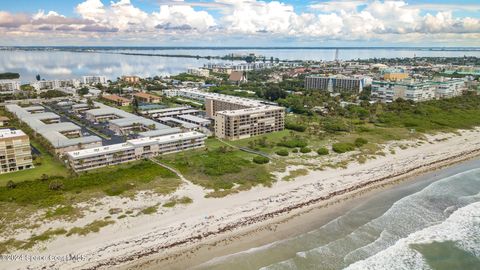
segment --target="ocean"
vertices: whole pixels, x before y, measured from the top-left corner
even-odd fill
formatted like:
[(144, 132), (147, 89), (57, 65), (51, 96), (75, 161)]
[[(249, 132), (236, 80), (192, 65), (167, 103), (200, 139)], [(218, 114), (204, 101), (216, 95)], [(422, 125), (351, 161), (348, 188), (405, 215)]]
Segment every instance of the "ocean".
[(279, 240), (268, 244), (210, 260), (194, 269), (259, 269), (263, 270), (298, 269), (425, 269), (439, 270), (460, 269), (480, 269), (480, 160), (476, 160), (422, 176), (415, 180), (406, 182), (383, 190), (369, 197), (317, 228), (290, 238)]
[[(37, 73), (45, 80), (80, 78), (86, 75), (103, 75), (112, 80), (123, 75), (135, 75), (146, 77), (174, 75), (182, 72), (186, 72), (188, 68), (202, 67), (205, 63), (231, 63), (231, 61), (213, 60), (190, 58), (183, 58), (152, 56), (124, 55), (120, 53), (164, 54), (179, 55), (222, 56), (233, 54), (246, 54), (250, 53), (287, 60), (334, 60), (337, 48), (157, 48), (153, 47), (137, 48), (121, 47), (123, 48), (94, 48), (94, 52), (81, 52), (39, 49), (33, 50), (20, 49), (14, 50), (0, 50), (0, 72), (16, 72), (20, 74), (23, 83), (33, 82)], [(378, 58), (411, 57), (445, 57), (480, 56), (480, 48), (449, 48), (445, 49), (439, 48), (340, 48), (338, 54), (339, 59), (344, 60)]]

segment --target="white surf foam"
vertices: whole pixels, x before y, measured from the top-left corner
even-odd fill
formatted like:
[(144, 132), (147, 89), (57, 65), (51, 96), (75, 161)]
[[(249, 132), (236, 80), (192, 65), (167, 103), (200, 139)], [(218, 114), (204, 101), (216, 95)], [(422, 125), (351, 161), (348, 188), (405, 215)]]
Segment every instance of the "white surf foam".
[(366, 269), (370, 270), (377, 269), (430, 269), (420, 253), (410, 248), (410, 244), (427, 244), (437, 242), (454, 241), (458, 247), (473, 254), (478, 257), (480, 256), (480, 235), (479, 231), (480, 217), (480, 202), (476, 202), (459, 209), (453, 213), (443, 222), (437, 225), (431, 226), (411, 234), (407, 237), (399, 240), (392, 246), (364, 260), (355, 263), (346, 268), (347, 270)]

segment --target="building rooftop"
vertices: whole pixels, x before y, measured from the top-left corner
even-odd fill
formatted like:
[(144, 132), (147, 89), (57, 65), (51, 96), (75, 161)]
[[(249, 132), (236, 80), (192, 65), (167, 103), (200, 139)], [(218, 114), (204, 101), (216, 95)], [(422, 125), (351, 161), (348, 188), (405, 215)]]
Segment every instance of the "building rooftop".
[(176, 118), (168, 117), (163, 117), (158, 119), (158, 120), (164, 122), (172, 122), (180, 125), (185, 128), (189, 129), (198, 128), (199, 126), (195, 124), (187, 122), (184, 121)]
[(126, 98), (116, 95), (112, 94), (113, 95), (103, 95), (102, 98), (113, 101), (118, 102), (130, 102), (130, 100)]
[(8, 138), (12, 138), (22, 136), (26, 136), (26, 135), (22, 130), (4, 129), (0, 129), (0, 139)]
[(141, 92), (137, 92), (139, 93), (135, 93), (134, 96), (135, 96), (148, 99), (150, 98), (155, 99), (159, 99), (162, 97), (154, 95), (147, 93)]
[[(80, 127), (70, 122), (64, 122), (47, 124), (42, 121), (43, 120), (59, 119), (60, 117), (54, 113), (50, 112), (46, 112), (33, 114), (27, 111), (26, 109), (14, 104), (10, 104), (5, 106), (7, 110), (13, 113), (23, 122), (30, 126), (31, 129), (40, 134), (56, 148), (61, 148), (81, 144), (85, 144), (97, 142), (102, 142), (101, 138), (94, 136), (87, 136), (75, 138), (69, 138), (62, 134), (61, 132), (80, 130)], [(44, 108), (40, 106), (34, 106), (38, 107)]]
[(220, 111), (215, 114), (217, 114), (229, 116), (233, 116), (248, 115), (254, 116), (257, 113), (261, 113), (270, 111), (285, 110), (285, 108), (277, 106), (275, 106), (263, 105), (265, 106), (246, 108), (244, 109), (234, 110)]
[(185, 115), (181, 115), (175, 116), (180, 119), (187, 120), (197, 123), (201, 123), (203, 124), (210, 123), (211, 121), (207, 119), (199, 117), (194, 115), (184, 114)]
[(181, 131), (181, 129), (177, 128), (165, 128), (167, 129), (153, 130), (152, 130), (144, 132), (138, 134), (138, 137), (154, 137), (168, 135), (178, 133), (182, 132)]
[[(145, 127), (154, 126), (154, 130), (147, 131), (150, 136), (154, 136), (155, 132), (150, 132), (156, 130), (160, 130), (171, 129), (171, 127), (164, 125), (150, 119), (130, 113), (124, 111), (116, 108), (110, 107), (106, 105), (99, 103), (95, 103), (99, 108), (86, 111), (86, 113), (96, 116), (110, 115), (114, 115), (118, 117), (117, 119), (110, 120), (109, 123), (116, 125), (120, 127), (126, 127), (131, 126), (136, 123), (144, 125)], [(139, 132), (139, 136), (145, 137), (144, 132), (140, 133)]]

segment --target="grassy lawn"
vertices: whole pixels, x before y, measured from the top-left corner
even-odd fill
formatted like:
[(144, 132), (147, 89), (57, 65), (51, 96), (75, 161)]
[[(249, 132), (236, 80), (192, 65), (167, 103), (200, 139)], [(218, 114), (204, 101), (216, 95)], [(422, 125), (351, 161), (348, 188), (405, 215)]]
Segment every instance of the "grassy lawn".
[(266, 165), (255, 164), (252, 160), (255, 155), (227, 147), (222, 143), (215, 139), (211, 138), (207, 140), (205, 149), (190, 151), (159, 157), (160, 161), (176, 168), (188, 179), (194, 183), (214, 191), (207, 196), (216, 197), (221, 197), (242, 190), (248, 189), (256, 185), (263, 185), (267, 186), (271, 185), (273, 179)]
[(5, 186), (7, 182), (11, 180), (16, 183), (33, 180), (39, 179), (45, 174), (51, 176), (65, 177), (68, 175), (68, 171), (66, 167), (59, 161), (49, 154), (41, 145), (37, 143), (33, 140), (31, 140), (31, 144), (42, 153), (37, 157), (34, 163), (35, 168), (26, 170), (3, 174), (0, 174), (0, 186)]

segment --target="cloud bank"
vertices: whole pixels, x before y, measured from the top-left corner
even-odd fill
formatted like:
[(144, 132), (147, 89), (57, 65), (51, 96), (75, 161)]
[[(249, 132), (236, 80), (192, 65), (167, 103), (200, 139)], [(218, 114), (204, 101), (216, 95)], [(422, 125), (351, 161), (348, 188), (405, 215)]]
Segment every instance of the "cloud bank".
[[(421, 43), (426, 41), (439, 43), (453, 41), (465, 44), (480, 45), (480, 19), (476, 17), (465, 17), (455, 16), (455, 11), (462, 10), (461, 6), (440, 4), (416, 5), (404, 1), (354, 0), (313, 2), (300, 12), (290, 4), (279, 1), (235, 0), (213, 0), (209, 2), (165, 1), (158, 1), (158, 9), (148, 12), (133, 5), (130, 0), (118, 0), (105, 4), (99, 0), (86, 0), (75, 7), (76, 17), (67, 17), (54, 11), (39, 11), (35, 14), (15, 13), (0, 10), (0, 35), (15, 42), (40, 41), (47, 37), (51, 40), (62, 42), (70, 40), (87, 43), (106, 41), (124, 43), (164, 43), (170, 41), (195, 43), (221, 39), (226, 40), (290, 40), (294, 42), (323, 42), (336, 41)], [(480, 10), (480, 5), (469, 5), (469, 10)]]

